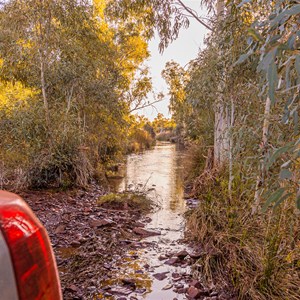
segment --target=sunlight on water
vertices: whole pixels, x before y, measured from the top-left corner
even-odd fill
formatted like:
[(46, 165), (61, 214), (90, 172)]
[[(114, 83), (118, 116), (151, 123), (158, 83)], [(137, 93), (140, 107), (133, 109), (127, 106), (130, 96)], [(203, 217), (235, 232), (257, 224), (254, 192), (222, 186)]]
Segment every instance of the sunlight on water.
[[(184, 295), (177, 294), (171, 290), (162, 290), (170, 281), (167, 279), (161, 281), (157, 280), (153, 277), (153, 273), (164, 272), (184, 272), (189, 270), (165, 265), (163, 262), (158, 259), (159, 255), (163, 253), (182, 250), (185, 247), (178, 242), (183, 236), (184, 224), (183, 214), (185, 211), (185, 202), (183, 198), (183, 169), (181, 164), (183, 157), (183, 152), (178, 150), (174, 144), (166, 143), (159, 143), (153, 149), (141, 154), (137, 154), (129, 155), (127, 159), (126, 172), (124, 179), (115, 183), (115, 187), (118, 191), (129, 190), (143, 190), (148, 192), (153, 201), (157, 203), (159, 208), (149, 215), (151, 222), (147, 225), (147, 229), (159, 230), (161, 235), (143, 239), (153, 244), (148, 249), (136, 251), (137, 256), (135, 259), (131, 252), (118, 267), (118, 274), (116, 274), (115, 279), (103, 284), (112, 285), (120, 284), (120, 279), (127, 277), (137, 280), (139, 288), (146, 288), (145, 294), (131, 294), (139, 299), (159, 300), (162, 299), (186, 299)], [(149, 264), (150, 268), (142, 274), (137, 273), (145, 264)]]

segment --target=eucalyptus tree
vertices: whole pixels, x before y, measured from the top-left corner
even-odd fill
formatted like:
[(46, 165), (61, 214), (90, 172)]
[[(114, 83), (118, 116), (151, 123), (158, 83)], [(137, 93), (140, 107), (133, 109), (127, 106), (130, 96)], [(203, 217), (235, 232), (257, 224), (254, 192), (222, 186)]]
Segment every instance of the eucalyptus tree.
[[(7, 124), (11, 124), (13, 136), (4, 135), (9, 139), (14, 138), (13, 148), (18, 151), (20, 143), (26, 144), (26, 149), (31, 149), (30, 153), (32, 165), (46, 169), (59, 170), (59, 174), (72, 172), (77, 174), (90, 173), (89, 161), (85, 157), (87, 152), (91, 162), (104, 153), (113, 153), (122, 149), (121, 141), (126, 138), (126, 117), (129, 112), (129, 102), (125, 94), (134, 84), (135, 74), (149, 55), (146, 40), (140, 36), (138, 29), (127, 32), (123, 23), (116, 26), (107, 20), (104, 11), (106, 1), (95, 1), (95, 2), (71, 0), (64, 1), (48, 0), (39, 1), (10, 0), (0, 7), (0, 33), (1, 37), (0, 48), (1, 65), (0, 80), (6, 83), (18, 82), (28, 89), (36, 91), (30, 103), (31, 109), (27, 120), (32, 122), (22, 139), (18, 138), (23, 130), (12, 118)], [(150, 90), (147, 75), (143, 73), (143, 81), (136, 88), (142, 97), (142, 90)], [(73, 170), (74, 160), (78, 163), (85, 161), (85, 170)], [(36, 136), (32, 140), (31, 133)]]

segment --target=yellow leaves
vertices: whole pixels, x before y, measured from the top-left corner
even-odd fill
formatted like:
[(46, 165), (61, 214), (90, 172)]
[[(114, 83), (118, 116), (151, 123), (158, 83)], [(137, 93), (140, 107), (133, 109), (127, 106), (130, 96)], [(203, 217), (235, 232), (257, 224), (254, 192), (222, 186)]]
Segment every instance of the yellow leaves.
[(33, 98), (35, 95), (39, 94), (39, 92), (28, 88), (25, 88), (21, 83), (17, 82), (15, 84), (11, 83), (6, 83), (0, 82), (0, 110), (4, 110), (8, 115), (12, 114), (16, 110), (25, 109), (30, 106), (29, 105), (29, 100)]
[(22, 46), (23, 49), (29, 49), (33, 48), (33, 43), (29, 40), (25, 40), (21, 39), (17, 41), (16, 44)]
[(128, 60), (130, 60), (138, 64), (142, 62), (143, 60), (149, 56), (148, 47), (146, 42), (139, 36), (131, 36), (126, 38), (126, 41), (123, 46), (122, 49), (127, 55)]
[(104, 19), (104, 11), (106, 7), (107, 3), (107, 1), (105, 0), (93, 0), (94, 8), (94, 14), (98, 16), (103, 19)]
[(61, 28), (61, 21), (56, 18), (52, 18), (51, 21), (52, 25), (56, 28)]
[(242, 17), (243, 22), (247, 25), (250, 26), (254, 21), (255, 20), (253, 14), (248, 11), (243, 11), (241, 15)]

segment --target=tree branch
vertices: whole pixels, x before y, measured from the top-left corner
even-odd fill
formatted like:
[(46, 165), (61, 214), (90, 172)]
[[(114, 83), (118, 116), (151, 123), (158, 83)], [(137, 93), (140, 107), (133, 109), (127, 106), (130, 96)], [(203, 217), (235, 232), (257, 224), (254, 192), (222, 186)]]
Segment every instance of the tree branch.
[(145, 104), (141, 106), (137, 105), (132, 109), (128, 112), (130, 113), (134, 112), (133, 111), (142, 109), (147, 107), (152, 106), (155, 108), (156, 107), (152, 104), (154, 104), (162, 101), (164, 99), (158, 99), (160, 100), (156, 100), (150, 103)]
[(177, 0), (182, 7), (193, 17), (201, 24), (209, 30), (212, 31), (212, 28), (200, 19), (198, 15), (190, 8), (184, 4), (181, 0)]

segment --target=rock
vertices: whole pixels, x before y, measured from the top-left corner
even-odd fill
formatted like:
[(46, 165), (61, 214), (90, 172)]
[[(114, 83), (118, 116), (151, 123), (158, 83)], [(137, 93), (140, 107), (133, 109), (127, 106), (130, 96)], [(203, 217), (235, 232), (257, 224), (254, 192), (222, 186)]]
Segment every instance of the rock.
[(146, 264), (142, 266), (146, 269), (149, 269), (150, 267), (150, 265), (146, 263)]
[(146, 227), (144, 226), (146, 225), (141, 222), (136, 222), (132, 225), (135, 227)]
[(190, 254), (185, 250), (183, 250), (176, 254), (177, 257), (182, 260), (187, 256)]
[(96, 286), (89, 286), (88, 288), (87, 286), (87, 291), (91, 293), (94, 292), (96, 292), (97, 289)]
[(168, 258), (166, 256), (162, 255), (161, 254), (158, 258), (158, 260), (163, 261), (161, 260), (165, 260)]
[(169, 273), (169, 271), (168, 271), (166, 272), (165, 272), (153, 274), (153, 277), (157, 278), (156, 279), (161, 281), (167, 278), (167, 275), (165, 275)]
[(128, 278), (123, 278), (122, 281), (123, 284), (126, 285), (135, 286), (136, 285), (135, 280), (136, 279)]
[(78, 247), (82, 244), (78, 241), (73, 241), (69, 244), (73, 247)]
[(95, 227), (93, 228), (99, 227), (115, 224), (115, 222), (113, 220), (109, 219), (105, 219), (95, 220), (96, 219), (92, 220), (89, 222), (90, 226)]
[(69, 286), (68, 285), (67, 290), (69, 290), (73, 292), (78, 292), (79, 290), (79, 288), (75, 285), (73, 284)]
[(172, 273), (172, 278), (181, 278), (181, 275), (178, 273)]
[(198, 259), (202, 257), (204, 253), (201, 251), (195, 252), (197, 251), (190, 253), (189, 252), (189, 256), (194, 259)]
[(202, 289), (203, 287), (203, 286), (200, 281), (194, 280), (192, 280), (189, 284), (189, 286), (194, 287), (198, 289)]
[(111, 289), (110, 292), (110, 293), (115, 294), (124, 295), (126, 296), (130, 294), (131, 292), (132, 294), (132, 290), (128, 288), (124, 287), (115, 287)]
[(63, 233), (65, 230), (65, 225), (60, 225), (55, 229), (54, 233), (55, 231), (55, 234)]
[(210, 297), (218, 296), (218, 292), (217, 291), (213, 291), (210, 293)]
[(121, 297), (117, 298), (117, 300), (127, 300), (127, 298), (125, 297)]
[(203, 296), (209, 296), (210, 294), (210, 290), (208, 289), (204, 289), (200, 291), (200, 295)]
[(174, 265), (179, 262), (179, 261), (178, 257), (175, 257), (171, 258), (166, 261), (165, 260), (165, 264), (170, 265)]
[(177, 291), (178, 294), (183, 294), (187, 292), (187, 288), (179, 288)]
[(172, 288), (174, 286), (171, 284), (169, 284), (165, 286), (161, 289), (164, 290), (168, 290)]
[(148, 230), (138, 227), (134, 227), (136, 228), (133, 228), (133, 232), (139, 235), (141, 235), (145, 237), (160, 235), (161, 233), (159, 232)]
[(111, 293), (105, 292), (104, 295), (106, 297), (111, 297), (113, 295)]
[(135, 290), (135, 293), (142, 294), (143, 294), (147, 291), (146, 288), (139, 288)]
[(187, 292), (187, 296), (191, 299), (199, 299), (201, 295), (201, 291), (193, 286), (192, 286), (188, 288)]

